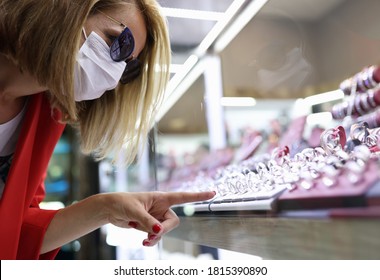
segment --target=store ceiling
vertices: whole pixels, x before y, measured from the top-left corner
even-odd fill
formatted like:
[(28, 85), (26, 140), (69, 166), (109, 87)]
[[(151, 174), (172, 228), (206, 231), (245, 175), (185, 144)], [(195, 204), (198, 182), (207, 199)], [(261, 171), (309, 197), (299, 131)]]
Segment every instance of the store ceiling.
[[(299, 21), (314, 21), (322, 18), (346, 0), (269, 0), (265, 7), (260, 12), (261, 15), (274, 16), (279, 17), (285, 15), (290, 16)], [(175, 52), (188, 51), (196, 48), (207, 35), (217, 21), (178, 18), (169, 16), (168, 19), (172, 46)], [(205, 11), (221, 13), (226, 13), (228, 9), (231, 5), (235, 5), (240, 2), (244, 2), (243, 7), (256, 0), (247, 0), (243, 1), (237, 0), (158, 0), (162, 7), (167, 8), (184, 9), (188, 10)]]
[[(315, 42), (310, 31), (317, 31), (315, 26), (321, 25), (326, 18), (337, 12), (348, 2), (356, 4), (355, 0), (268, 0), (264, 7), (247, 23), (229, 45), (219, 53), (222, 63), (223, 88), (225, 96), (251, 96), (258, 99), (263, 98), (272, 98), (291, 99), (312, 94), (321, 89), (315, 87), (321, 77), (315, 75), (304, 82), (301, 91), (298, 83), (301, 77), (299, 73), (292, 78), (284, 64), (286, 60), (300, 61), (298, 51), (303, 48), (305, 44), (318, 45), (322, 42)], [(168, 16), (169, 29), (173, 55), (173, 62), (179, 66), (183, 66), (191, 55), (196, 54), (199, 58), (213, 51), (213, 44), (228, 27), (254, 2), (266, 2), (261, 0), (158, 0), (164, 9), (168, 13), (175, 9), (193, 10), (214, 12), (216, 19), (220, 16), (219, 20), (204, 20), (183, 18)], [(187, 90), (175, 97), (174, 101), (168, 102), (170, 109), (166, 108), (159, 120), (159, 130), (165, 133), (198, 133), (207, 131), (205, 119), (203, 93), (204, 93), (203, 78), (199, 77)], [(260, 69), (272, 70), (276, 67), (285, 71), (289, 77), (286, 88), (281, 88), (281, 84), (273, 82), (270, 86), (276, 86), (276, 92), (271, 91), (265, 83), (261, 84), (256, 80)], [(297, 69), (301, 73), (309, 71), (318, 60), (318, 57), (312, 56), (305, 63), (298, 63)], [(229, 16), (234, 6), (240, 6), (236, 10), (230, 21), (219, 30), (214, 37), (210, 35), (225, 17)], [(283, 32), (280, 27), (283, 26), (294, 26), (295, 32)], [(206, 38), (211, 38), (211, 42), (206, 49), (199, 50)], [(173, 73), (171, 82), (182, 79), (179, 73)], [(273, 71), (261, 71), (262, 75), (273, 77)], [(271, 27), (275, 22), (276, 28)], [(324, 32), (318, 29), (319, 34)]]
[[(170, 32), (170, 36), (172, 47), (174, 54), (179, 53), (187, 52), (197, 47), (207, 35), (215, 24), (216, 20), (202, 20), (183, 18), (168, 16), (168, 20)], [(165, 8), (182, 9), (196, 11), (205, 11), (219, 13), (225, 13), (230, 6), (235, 0), (159, 0), (160, 4)]]

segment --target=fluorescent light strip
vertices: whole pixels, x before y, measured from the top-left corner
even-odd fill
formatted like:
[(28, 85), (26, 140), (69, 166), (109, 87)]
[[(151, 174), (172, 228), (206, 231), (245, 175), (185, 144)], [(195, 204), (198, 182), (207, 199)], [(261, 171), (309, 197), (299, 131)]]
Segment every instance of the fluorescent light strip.
[(170, 73), (177, 73), (181, 71), (184, 66), (181, 64), (171, 64), (169, 68)]
[(339, 90), (335, 90), (333, 91), (327, 92), (311, 96), (304, 99), (304, 104), (310, 106), (312, 106), (318, 104), (329, 102), (342, 99), (344, 98), (344, 94), (343, 91)]
[(184, 18), (198, 20), (217, 21), (221, 20), (224, 14), (225, 13), (209, 11), (196, 10), (188, 9), (168, 8), (162, 8), (163, 14), (167, 17)]
[(198, 47), (195, 52), (200, 57), (204, 55), (212, 44), (213, 44), (216, 39), (222, 32), (227, 25), (243, 5), (245, 2), (245, 0), (235, 0), (229, 7), (224, 14), (223, 18), (217, 22), (211, 30), (206, 36), (203, 40)]
[(222, 97), (220, 100), (220, 104), (225, 107), (251, 107), (256, 105), (256, 101), (254, 98), (250, 97)]
[(186, 76), (188, 72), (192, 69), (194, 65), (198, 62), (199, 58), (195, 55), (191, 55), (185, 62), (182, 67), (181, 71), (177, 72), (170, 80), (166, 91), (169, 93), (173, 92), (175, 88), (179, 85)]
[(260, 10), (269, 0), (253, 0), (244, 10), (220, 38), (216, 41), (214, 50), (218, 53), (222, 51), (239, 33), (249, 22)]
[(156, 121), (159, 121), (169, 110), (175, 103), (205, 70), (202, 63), (198, 64), (198, 57), (192, 54), (186, 61), (183, 65), (181, 70), (174, 75), (170, 80), (165, 93), (163, 104), (157, 114)]

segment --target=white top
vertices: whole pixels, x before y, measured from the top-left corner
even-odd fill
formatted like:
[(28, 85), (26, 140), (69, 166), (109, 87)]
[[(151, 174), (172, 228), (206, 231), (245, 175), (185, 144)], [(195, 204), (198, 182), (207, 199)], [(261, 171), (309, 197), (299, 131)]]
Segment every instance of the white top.
[(14, 118), (7, 122), (3, 124), (0, 124), (0, 157), (3, 156), (7, 156), (13, 153), (15, 149), (17, 141), (18, 136), (21, 128), (21, 122), (25, 113), (26, 107), (25, 105), (22, 110)]
[(0, 124), (0, 199), (4, 189), (6, 178), (8, 174), (10, 167), (13, 154), (15, 150), (19, 134), (20, 133), (22, 120), (25, 114), (26, 106), (24, 106), (20, 113), (12, 119), (4, 124)]

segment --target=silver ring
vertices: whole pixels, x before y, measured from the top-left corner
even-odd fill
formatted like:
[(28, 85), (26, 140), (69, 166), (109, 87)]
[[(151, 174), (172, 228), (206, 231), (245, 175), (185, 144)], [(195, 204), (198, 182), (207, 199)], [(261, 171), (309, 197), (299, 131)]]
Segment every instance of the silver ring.
[(368, 93), (368, 101), (370, 105), (372, 108), (376, 108), (377, 106), (377, 105), (374, 98), (375, 96), (374, 97), (374, 92), (373, 90), (369, 90)]
[(371, 107), (368, 102), (368, 98), (369, 98), (368, 94), (362, 94), (361, 97), (361, 103), (363, 106), (365, 111), (368, 112), (371, 110)]
[(356, 111), (360, 116), (365, 115), (365, 113), (362, 109), (360, 103), (361, 99), (359, 95), (356, 95), (355, 98), (354, 103), (354, 107), (356, 110)]
[(351, 90), (351, 80), (353, 79), (347, 79), (342, 82), (341, 81), (340, 88), (344, 93), (345, 95), (349, 95)]
[(363, 77), (362, 79), (362, 74), (361, 72), (357, 74), (356, 77), (357, 85), (357, 89), (356, 87), (357, 92), (362, 92), (366, 91), (366, 86), (365, 88)]
[(372, 67), (369, 67), (367, 71), (368, 75), (368, 83), (370, 84), (371, 88), (375, 88), (378, 84), (374, 79), (373, 77), (375, 69), (375, 66), (370, 66)]
[(334, 154), (334, 153), (342, 148), (340, 144), (340, 139), (339, 134), (336, 134), (335, 129), (331, 128), (326, 130), (321, 134), (321, 138), (320, 145), (326, 152), (328, 154)]
[(370, 134), (374, 134), (375, 135), (380, 136), (380, 128), (378, 127), (375, 128), (370, 130)]
[(369, 82), (368, 77), (369, 77), (368, 68), (367, 68), (361, 73), (361, 77), (363, 84), (363, 86), (366, 88), (364, 89), (368, 89), (372, 88)]

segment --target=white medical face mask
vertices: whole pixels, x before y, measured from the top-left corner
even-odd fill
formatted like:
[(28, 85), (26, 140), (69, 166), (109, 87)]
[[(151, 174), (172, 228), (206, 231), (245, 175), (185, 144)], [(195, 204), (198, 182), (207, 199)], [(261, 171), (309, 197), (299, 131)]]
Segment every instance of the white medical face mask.
[(116, 87), (121, 77), (126, 66), (125, 61), (117, 62), (113, 61), (110, 56), (110, 48), (100, 36), (94, 32), (91, 32), (80, 49), (77, 58), (77, 64), (75, 70), (75, 78), (74, 82), (75, 98), (76, 101), (91, 100), (101, 97), (105, 91), (113, 89)]

